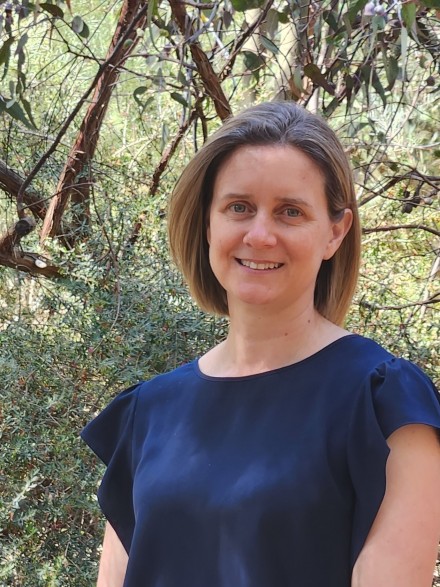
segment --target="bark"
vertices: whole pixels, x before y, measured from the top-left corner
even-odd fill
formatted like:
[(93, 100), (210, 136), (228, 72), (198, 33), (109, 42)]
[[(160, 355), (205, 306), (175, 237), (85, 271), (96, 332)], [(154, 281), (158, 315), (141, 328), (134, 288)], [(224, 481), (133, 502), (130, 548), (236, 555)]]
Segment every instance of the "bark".
[(221, 86), (219, 78), (215, 72), (210, 61), (197, 40), (190, 40), (196, 37), (196, 33), (186, 12), (185, 5), (181, 0), (169, 0), (172, 13), (181, 33), (188, 42), (192, 57), (196, 66), (206, 93), (212, 98), (216, 112), (222, 121), (229, 117), (233, 113)]
[[(0, 188), (15, 198), (17, 198), (19, 192), (24, 180), (18, 173), (8, 167), (4, 161), (0, 160)], [(25, 208), (29, 209), (35, 217), (43, 220), (46, 214), (47, 208), (43, 200), (35, 190), (29, 188), (23, 192), (22, 202)]]
[(19, 220), (0, 237), (0, 265), (6, 266), (11, 268), (29, 273), (33, 275), (38, 275), (48, 277), (61, 277), (59, 269), (51, 264), (48, 259), (40, 255), (23, 251), (19, 247), (21, 239), (22, 239), (35, 229), (35, 221), (32, 217), (28, 216)]
[[(62, 232), (61, 222), (63, 214), (70, 200), (77, 206), (74, 215), (73, 229), (79, 230), (81, 226), (88, 226), (90, 219), (90, 190), (93, 179), (90, 172), (90, 165), (93, 159), (98, 141), (101, 128), (113, 90), (120, 74), (119, 66), (132, 52), (136, 44), (137, 37), (136, 30), (144, 25), (146, 18), (145, 14), (136, 22), (136, 26), (131, 26), (136, 16), (145, 4), (145, 0), (124, 0), (117, 26), (106, 56), (107, 67), (104, 68), (96, 85), (88, 108), (59, 180), (55, 194), (50, 203), (43, 226), (41, 234), (42, 242), (48, 236), (60, 236)], [(68, 240), (75, 241), (75, 234), (70, 234)], [(124, 39), (124, 43), (119, 42)]]

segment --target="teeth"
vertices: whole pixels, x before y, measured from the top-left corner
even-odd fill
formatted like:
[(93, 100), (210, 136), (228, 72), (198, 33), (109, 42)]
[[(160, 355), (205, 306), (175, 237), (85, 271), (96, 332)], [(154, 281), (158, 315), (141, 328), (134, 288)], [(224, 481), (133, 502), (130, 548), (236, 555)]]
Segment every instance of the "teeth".
[(281, 264), (279, 263), (257, 263), (250, 261), (244, 260), (240, 260), (241, 264), (252, 269), (260, 270), (275, 269), (281, 266)]

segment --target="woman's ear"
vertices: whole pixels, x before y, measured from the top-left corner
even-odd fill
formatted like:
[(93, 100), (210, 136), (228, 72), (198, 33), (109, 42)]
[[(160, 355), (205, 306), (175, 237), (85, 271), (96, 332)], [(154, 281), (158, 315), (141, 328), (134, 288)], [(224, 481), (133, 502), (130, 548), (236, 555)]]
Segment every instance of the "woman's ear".
[(353, 213), (351, 209), (345, 208), (343, 211), (342, 217), (337, 221), (332, 224), (331, 232), (331, 236), (323, 259), (326, 260), (330, 259), (336, 252), (350, 229), (353, 221)]

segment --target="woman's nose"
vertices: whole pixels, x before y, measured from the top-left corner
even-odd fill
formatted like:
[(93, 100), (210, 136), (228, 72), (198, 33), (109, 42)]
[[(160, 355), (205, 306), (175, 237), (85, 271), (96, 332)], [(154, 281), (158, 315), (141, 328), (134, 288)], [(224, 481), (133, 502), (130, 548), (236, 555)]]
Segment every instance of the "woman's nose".
[(273, 219), (262, 215), (256, 214), (252, 219), (243, 238), (243, 243), (254, 248), (267, 248), (274, 247), (278, 243), (273, 224)]

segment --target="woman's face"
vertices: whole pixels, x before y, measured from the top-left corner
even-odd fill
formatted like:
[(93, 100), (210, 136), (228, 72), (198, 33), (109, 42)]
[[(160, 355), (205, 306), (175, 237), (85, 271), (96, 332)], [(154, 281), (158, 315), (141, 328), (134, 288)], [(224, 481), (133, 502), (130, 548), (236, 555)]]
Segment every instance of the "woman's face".
[(235, 151), (221, 166), (215, 179), (207, 233), (210, 250), (210, 262), (213, 272), (227, 293), (230, 314), (241, 305), (266, 305), (279, 310), (295, 306), (300, 309), (313, 303), (315, 283), (322, 261), (331, 257), (338, 248), (351, 224), (351, 211), (347, 209), (339, 222), (329, 219), (323, 175), (316, 164), (300, 150), (289, 146), (244, 146)]

